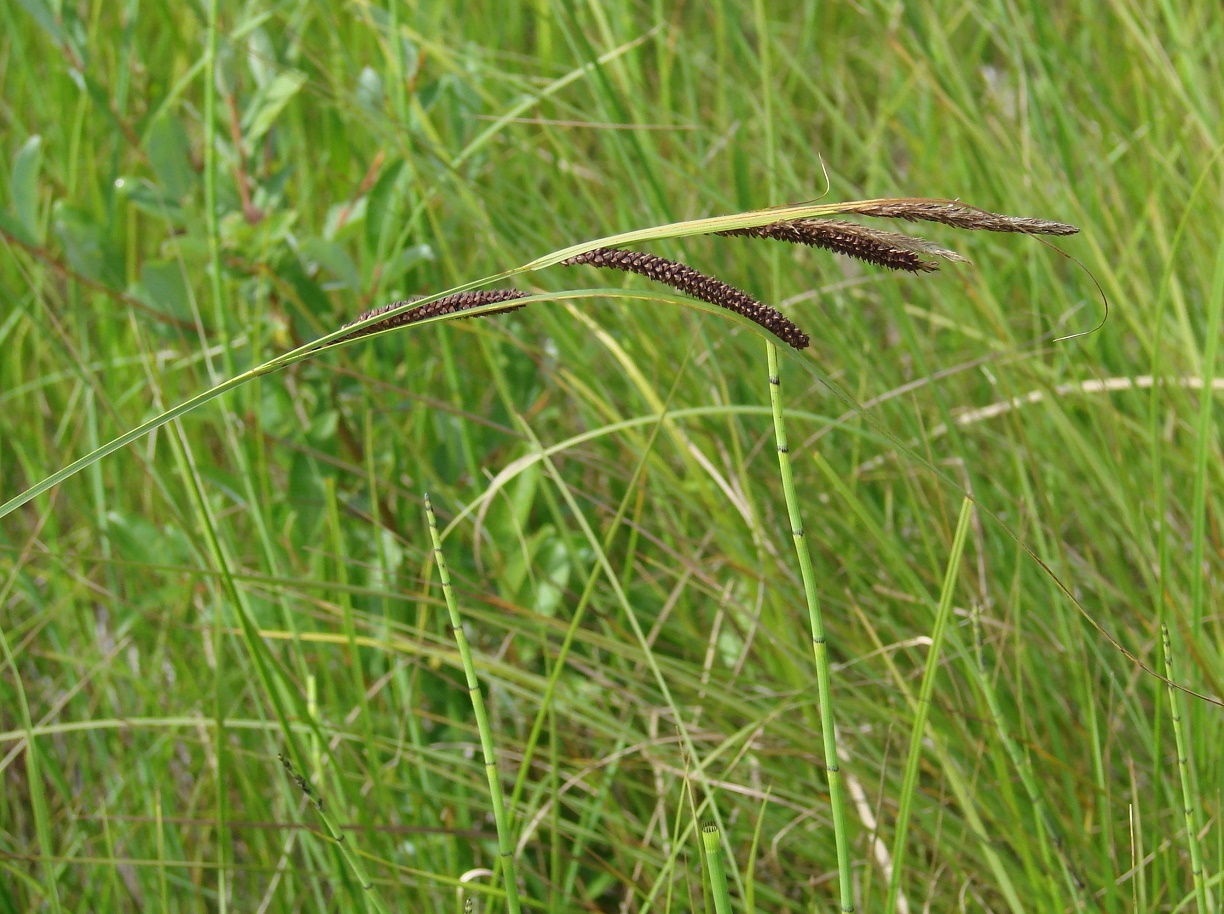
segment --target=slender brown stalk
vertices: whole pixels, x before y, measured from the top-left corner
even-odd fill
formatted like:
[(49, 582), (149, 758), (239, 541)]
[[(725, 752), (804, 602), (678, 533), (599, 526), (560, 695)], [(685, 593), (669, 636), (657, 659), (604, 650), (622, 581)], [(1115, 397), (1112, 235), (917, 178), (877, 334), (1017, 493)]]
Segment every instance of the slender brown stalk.
[(681, 263), (652, 254), (607, 248), (597, 248), (562, 261), (560, 265), (589, 265), (601, 268), (616, 269), (641, 275), (698, 299), (726, 309), (747, 318), (770, 332), (794, 348), (801, 350), (809, 345), (809, 337), (796, 325), (775, 309), (759, 301), (744, 291)]
[(956, 200), (941, 200), (918, 198), (890, 198), (848, 204), (839, 211), (867, 216), (939, 223), (962, 229), (1030, 234), (1067, 235), (1078, 233), (1079, 229), (1075, 226), (1058, 222), (1028, 217), (1019, 217), (985, 211)]
[[(372, 333), (403, 326), (436, 316), (451, 314), (495, 303), (526, 297), (529, 293), (514, 289), (493, 289), (468, 291), (444, 297), (396, 315), (380, 322), (363, 327), (338, 341), (345, 341)], [(390, 311), (407, 303), (403, 301), (397, 301), (367, 311), (343, 326), (349, 327), (362, 321)], [(502, 313), (519, 309), (525, 305), (512, 305), (479, 315)]]
[(938, 271), (938, 263), (921, 256), (925, 254), (963, 263), (966, 259), (955, 252), (923, 239), (899, 233), (879, 230), (848, 221), (831, 219), (801, 219), (773, 223), (763, 226), (731, 230), (715, 233), (721, 236), (740, 236), (771, 239), (821, 248), (890, 269), (918, 272)]

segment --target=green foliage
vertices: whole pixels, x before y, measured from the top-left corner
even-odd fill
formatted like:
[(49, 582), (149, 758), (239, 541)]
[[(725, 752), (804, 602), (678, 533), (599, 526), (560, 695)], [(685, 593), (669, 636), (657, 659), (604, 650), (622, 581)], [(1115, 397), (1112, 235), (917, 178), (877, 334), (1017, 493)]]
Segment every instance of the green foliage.
[[(241, 378), (0, 517), (0, 910), (418, 910), (502, 909), (507, 888), (484, 875), (510, 842), (524, 910), (833, 910), (839, 895), (811, 638), (778, 469), (760, 338), (751, 325), (690, 308), (630, 277), (603, 294), (566, 295), (587, 273), (557, 265), (575, 244), (642, 229), (637, 245), (709, 272), (782, 310), (813, 337), (803, 354), (781, 353), (792, 474), (828, 638), (856, 909), (1182, 911), (1208, 908), (1224, 894), (1224, 721), (1216, 705), (1176, 692), (1114, 647), (1093, 621), (1150, 670), (1164, 671), (1163, 622), (1178, 683), (1210, 696), (1224, 695), (1218, 348), (1224, 280), (1219, 224), (1223, 22), (1214, 3), (910, 4), (576, 4), (523, 0), (365, 4), (221, 0), (213, 78), (205, 63), (211, 4), (18, 2), (0, 9), (0, 505), (171, 408)], [(651, 228), (820, 196), (822, 200), (935, 195), (1081, 226), (1061, 247), (1082, 261), (1114, 306), (1101, 332), (1053, 343), (1096, 322), (1101, 302), (1087, 273), (1030, 238), (923, 231), (973, 259), (927, 276), (894, 276), (823, 251)], [(512, 314), (421, 324), (257, 370), (371, 307), (480, 280), (528, 264), (513, 284), (544, 296)], [(423, 519), (422, 493), (431, 493), (486, 722), (478, 727)], [(700, 830), (716, 821), (728, 890), (709, 900)], [(507, 809), (500, 836), (479, 744), (494, 747)]]

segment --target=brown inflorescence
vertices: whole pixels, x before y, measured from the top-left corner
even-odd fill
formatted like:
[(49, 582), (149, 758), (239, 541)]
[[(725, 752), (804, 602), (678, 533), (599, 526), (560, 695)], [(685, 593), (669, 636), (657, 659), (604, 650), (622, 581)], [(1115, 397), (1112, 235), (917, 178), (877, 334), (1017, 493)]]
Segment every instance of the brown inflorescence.
[(920, 238), (893, 232), (882, 231), (851, 222), (832, 219), (801, 219), (773, 223), (761, 226), (721, 231), (717, 235), (765, 238), (822, 248), (890, 269), (918, 272), (938, 271), (938, 264), (921, 256), (927, 254), (955, 261), (965, 261), (959, 254)]
[(841, 209), (841, 213), (852, 213), (867, 216), (933, 222), (970, 230), (1063, 236), (1078, 233), (1079, 229), (1075, 226), (1058, 222), (1028, 217), (1019, 217), (985, 211), (957, 201), (921, 199), (891, 198), (851, 204)]
[[(451, 314), (483, 306), (526, 297), (529, 293), (514, 289), (494, 289), (490, 290), (476, 290), (458, 293), (444, 297), (396, 315), (385, 320), (364, 327), (346, 336), (340, 338), (337, 342), (345, 341), (383, 330), (400, 327), (432, 317)], [(367, 319), (392, 310), (417, 299), (393, 302), (365, 312), (343, 326), (348, 327)], [(526, 306), (512, 305), (492, 311), (470, 316), (482, 316), (512, 311)]]
[(587, 265), (636, 273), (698, 299), (734, 312), (751, 320), (794, 348), (802, 350), (809, 345), (809, 337), (796, 325), (775, 309), (759, 301), (744, 291), (681, 263), (647, 253), (607, 248), (597, 248), (562, 261), (561, 265)]

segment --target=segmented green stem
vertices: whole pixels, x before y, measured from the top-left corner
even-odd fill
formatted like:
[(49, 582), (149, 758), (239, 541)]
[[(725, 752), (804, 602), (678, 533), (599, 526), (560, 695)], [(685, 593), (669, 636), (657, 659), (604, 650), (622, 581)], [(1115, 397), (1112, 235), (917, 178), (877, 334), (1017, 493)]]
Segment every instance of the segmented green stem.
[(424, 502), (435, 558), (451, 625), (461, 658), (477, 724), (495, 819), (500, 859), (506, 886), (508, 908), (511, 914), (519, 914), (520, 908), (512, 843), (497, 769), (491, 729), (476, 674), (475, 667), (454, 596), (430, 499), (426, 493)]
[(838, 863), (841, 911), (848, 914), (854, 911), (847, 825), (842, 789), (832, 702), (828, 650), (814, 574), (795, 491), (781, 398), (779, 364), (776, 346), (768, 342), (767, 353), (769, 389), (781, 476), (790, 525), (800, 568), (808, 611), (817, 679), (819, 709)]
[(723, 865), (721, 854), (720, 830), (716, 825), (710, 824), (702, 828), (701, 837), (706, 859), (711, 889), (716, 914), (730, 914), (731, 907), (726, 875)]
[(1190, 854), (1194, 890), (1198, 911), (1202, 914), (1215, 910), (1211, 893), (1206, 884), (1204, 869), (1198, 837), (1199, 826), (1194, 801), (1185, 736), (1182, 726), (1180, 697), (1172, 684), (1174, 680), (1171, 653), (1171, 640), (1167, 624), (1161, 623), (1161, 631), (1165, 674), (1168, 686), (1177, 757), (1178, 770), (1181, 784), (1188, 847)]

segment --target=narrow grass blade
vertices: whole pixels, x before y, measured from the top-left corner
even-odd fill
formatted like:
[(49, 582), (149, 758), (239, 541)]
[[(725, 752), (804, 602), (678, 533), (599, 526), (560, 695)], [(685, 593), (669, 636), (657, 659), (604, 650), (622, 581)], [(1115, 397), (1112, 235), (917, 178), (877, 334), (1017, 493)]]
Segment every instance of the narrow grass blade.
[(45, 879), (44, 889), (48, 898), (50, 910), (58, 914), (62, 909), (55, 862), (51, 859), (55, 856), (49, 813), (45, 796), (43, 776), (39, 760), (39, 748), (35, 736), (27, 699), (20, 671), (12, 654), (4, 628), (0, 625), (0, 647), (3, 651), (3, 659), (13, 672), (14, 680), (22, 726), (26, 736), (26, 774), (36, 833), (41, 854), (44, 858), (43, 867)]
[(946, 568), (943, 584), (915, 713), (899, 804), (892, 855), (893, 873), (890, 882), (886, 913), (893, 914), (901, 883), (910, 812), (917, 786), (917, 772), (922, 750), (922, 740), (941, 657), (944, 638), (952, 611), (952, 604), (961, 560), (972, 516), (973, 502), (966, 497), (962, 502), (958, 522)]

